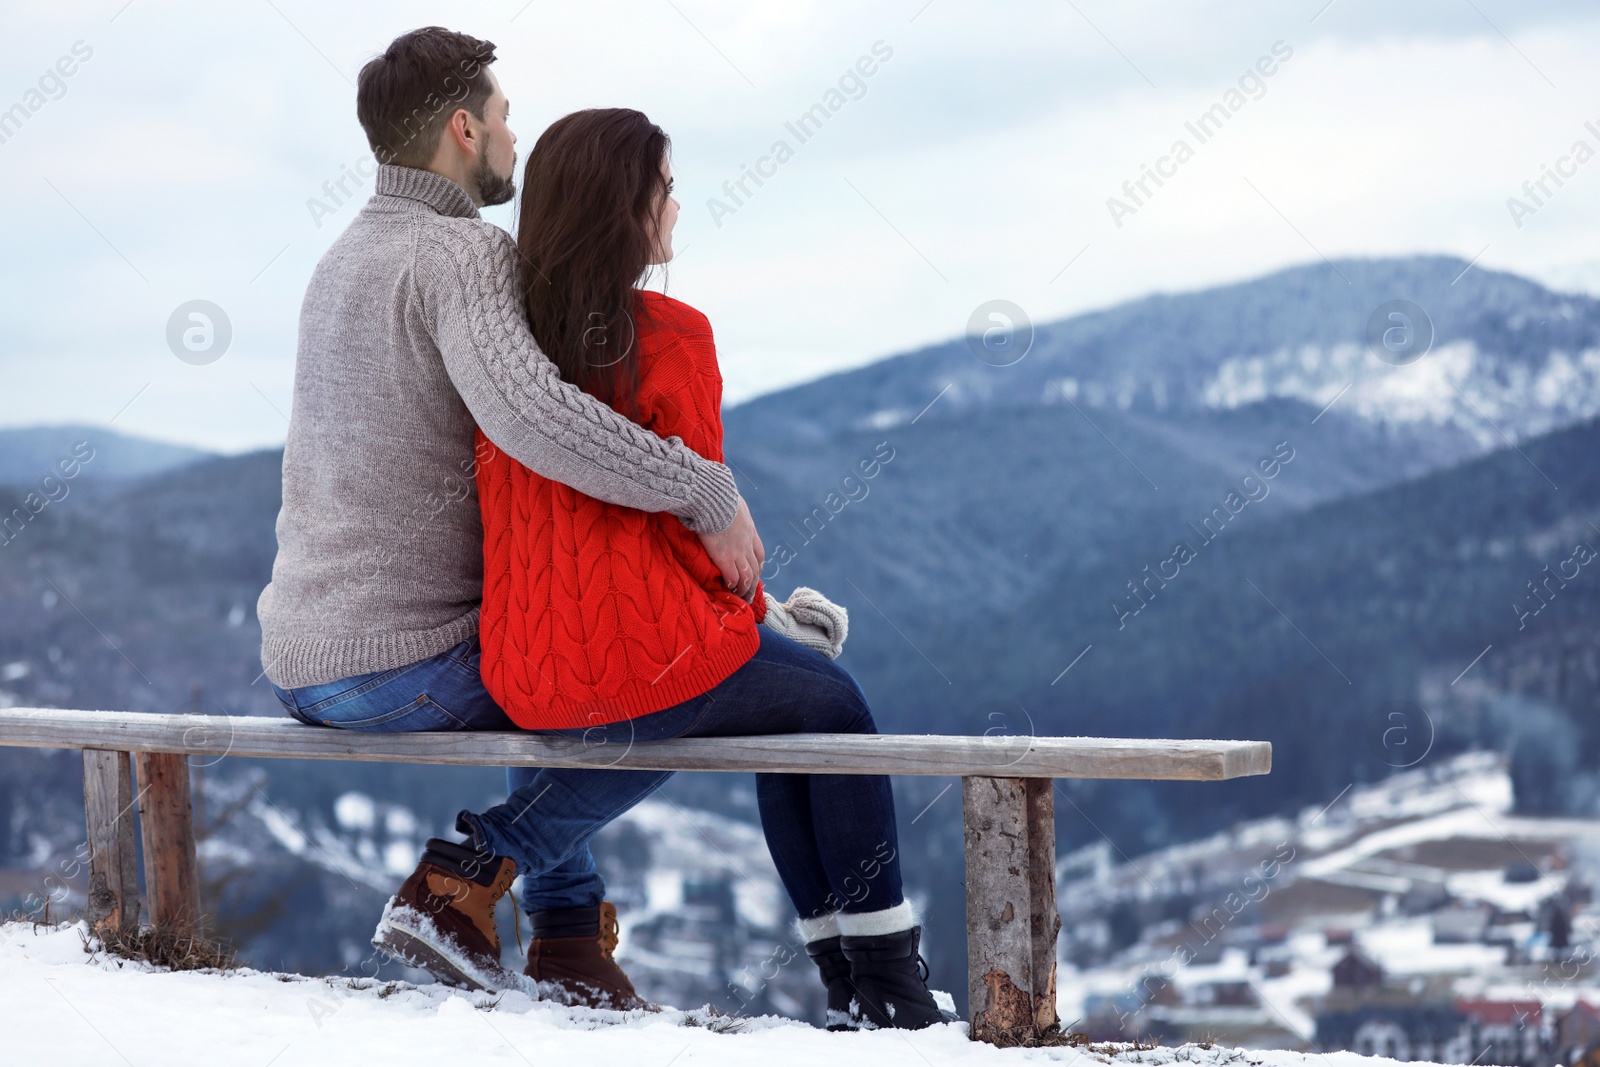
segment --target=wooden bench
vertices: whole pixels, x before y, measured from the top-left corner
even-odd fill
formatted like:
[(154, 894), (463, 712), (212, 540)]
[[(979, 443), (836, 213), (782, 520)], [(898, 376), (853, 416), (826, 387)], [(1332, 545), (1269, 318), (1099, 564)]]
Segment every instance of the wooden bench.
[(187, 758), (232, 756), (497, 766), (598, 767), (624, 769), (960, 776), (963, 781), (971, 1033), (974, 1040), (1017, 1042), (1054, 1026), (1057, 934), (1053, 778), (1219, 781), (1270, 772), (1271, 745), (1253, 741), (1153, 740), (1016, 736), (810, 735), (671, 740), (622, 748), (522, 733), (472, 732), (381, 734), (310, 727), (286, 718), (0, 708), (0, 745), (84, 750), (86, 814), (90, 855), (89, 918), (112, 927), (138, 923), (132, 819), (135, 769), (152, 922), (198, 921), (197, 874)]

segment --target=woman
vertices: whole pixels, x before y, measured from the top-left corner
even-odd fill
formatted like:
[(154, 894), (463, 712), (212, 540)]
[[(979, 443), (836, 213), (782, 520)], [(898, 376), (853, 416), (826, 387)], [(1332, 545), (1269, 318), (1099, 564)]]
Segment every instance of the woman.
[[(488, 690), (519, 726), (619, 747), (667, 738), (822, 732), (876, 733), (866, 700), (851, 676), (827, 657), (761, 624), (770, 611), (788, 626), (795, 621), (758, 587), (752, 603), (729, 591), (696, 538), (674, 521), (601, 502), (531, 472), (480, 439), (479, 490), (484, 522), (483, 677)], [(636, 110), (603, 108), (570, 114), (547, 129), (527, 159), (517, 234), (533, 336), (564, 377), (661, 436), (678, 436), (704, 457), (722, 460), (721, 383), (709, 322), (698, 311), (670, 297), (637, 288), (652, 267), (670, 261), (676, 217), (666, 134)], [(919, 932), (902, 892), (893, 803), (888, 779), (874, 775), (757, 775), (760, 814), (771, 854), (798, 915), (801, 935), (828, 988), (828, 1026), (920, 1028), (943, 1018), (919, 973)], [(507, 804), (467, 820), (488, 844), (515, 839), (522, 821), (508, 816), (560, 786), (568, 794), (557, 803), (601, 808), (594, 795), (606, 793), (613, 818), (669, 777), (657, 772), (541, 769), (523, 774)], [(542, 872), (524, 871), (537, 895)], [(573, 846), (579, 853), (602, 822)]]

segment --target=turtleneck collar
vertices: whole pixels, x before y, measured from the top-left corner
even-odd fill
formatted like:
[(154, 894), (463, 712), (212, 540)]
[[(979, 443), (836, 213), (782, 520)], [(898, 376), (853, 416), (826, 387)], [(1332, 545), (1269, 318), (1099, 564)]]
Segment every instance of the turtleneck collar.
[(478, 209), (466, 192), (453, 181), (430, 171), (395, 165), (381, 165), (378, 170), (375, 182), (375, 194), (411, 199), (427, 205), (442, 215), (467, 218), (479, 218)]

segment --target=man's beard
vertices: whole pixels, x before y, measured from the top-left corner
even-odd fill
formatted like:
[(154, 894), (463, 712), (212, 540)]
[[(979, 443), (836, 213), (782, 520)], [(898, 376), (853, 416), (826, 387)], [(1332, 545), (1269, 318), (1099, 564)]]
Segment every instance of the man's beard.
[(488, 142), (486, 141), (484, 151), (480, 154), (478, 162), (470, 176), (476, 192), (478, 200), (484, 207), (508, 203), (516, 195), (516, 185), (513, 177), (502, 177), (494, 173), (489, 162)]

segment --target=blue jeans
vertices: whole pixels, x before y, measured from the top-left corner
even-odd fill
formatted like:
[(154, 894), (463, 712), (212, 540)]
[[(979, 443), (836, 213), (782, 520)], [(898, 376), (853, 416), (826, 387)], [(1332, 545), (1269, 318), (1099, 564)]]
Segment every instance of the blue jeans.
[[(837, 911), (871, 912), (899, 905), (903, 899), (894, 806), (886, 776), (757, 774), (758, 806), (769, 850), (796, 912), (806, 918)], [(752, 736), (808, 732), (877, 733), (866, 699), (851, 675), (826, 658), (761, 626), (759, 651), (732, 675), (706, 693), (654, 714), (601, 726), (547, 731), (626, 751), (629, 745), (679, 737)], [(513, 857), (524, 877), (524, 905), (529, 911), (598, 904), (604, 890), (587, 845), (600, 828), (660, 787), (673, 772), (571, 768), (510, 768), (507, 802), (466, 817), (496, 854)], [(278, 694), (297, 719), (319, 725), (382, 730), (516, 729), (487, 695), (477, 674), (479, 649), (476, 638), (438, 657), (404, 668)]]
[[(484, 689), (479, 669), (481, 649), (475, 636), (444, 653), (413, 665), (285, 691), (273, 685), (276, 695), (291, 716), (311, 725), (376, 732), (415, 732), (461, 730), (514, 731), (518, 728)], [(537, 871), (517, 856), (523, 880), (521, 905), (530, 913), (540, 910), (592, 906), (604, 899), (604, 883), (596, 868), (586, 843), (550, 868)], [(514, 795), (537, 773), (537, 768), (509, 767), (506, 772), (508, 794)]]

